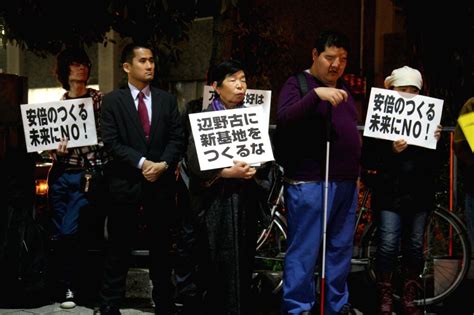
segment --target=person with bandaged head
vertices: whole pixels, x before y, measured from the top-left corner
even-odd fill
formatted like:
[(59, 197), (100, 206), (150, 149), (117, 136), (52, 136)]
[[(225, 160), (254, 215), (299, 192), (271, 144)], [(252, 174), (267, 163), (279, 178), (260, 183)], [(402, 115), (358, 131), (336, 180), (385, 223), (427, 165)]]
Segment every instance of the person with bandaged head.
[[(411, 315), (423, 314), (415, 305), (414, 299), (419, 298), (421, 293), (420, 277), (423, 267), (423, 241), (424, 231), (428, 215), (434, 208), (435, 184), (437, 175), (440, 168), (440, 160), (438, 151), (408, 144), (404, 138), (393, 141), (363, 137), (362, 168), (376, 174), (371, 183), (372, 195), (371, 205), (375, 215), (378, 231), (377, 248), (375, 264), (377, 297), (377, 314), (384, 315), (391, 315), (393, 308), (393, 286), (392, 281), (394, 271), (396, 270), (401, 243), (403, 285), (401, 295), (401, 301), (404, 314)], [(419, 95), (423, 84), (423, 80), (420, 71), (406, 66), (394, 70), (384, 81), (384, 88)], [(432, 136), (439, 140), (442, 126), (438, 126), (435, 132)]]

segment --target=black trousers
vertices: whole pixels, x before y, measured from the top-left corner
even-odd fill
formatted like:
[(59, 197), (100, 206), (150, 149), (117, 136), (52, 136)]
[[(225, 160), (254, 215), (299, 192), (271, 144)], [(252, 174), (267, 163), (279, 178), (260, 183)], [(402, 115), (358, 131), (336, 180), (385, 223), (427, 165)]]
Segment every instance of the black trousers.
[[(132, 249), (141, 248), (148, 248), (150, 255), (150, 276), (153, 286), (152, 295), (157, 313), (162, 314), (168, 314), (171, 310), (173, 287), (171, 281), (171, 272), (169, 211), (163, 206), (170, 203), (156, 201), (143, 206), (129, 205), (113, 205), (108, 217), (107, 227), (108, 231), (108, 241), (107, 252), (104, 265), (104, 273), (100, 296), (101, 305), (110, 305), (119, 306), (126, 293), (126, 279), (130, 261), (130, 254)], [(147, 237), (138, 244), (139, 237), (143, 232)]]

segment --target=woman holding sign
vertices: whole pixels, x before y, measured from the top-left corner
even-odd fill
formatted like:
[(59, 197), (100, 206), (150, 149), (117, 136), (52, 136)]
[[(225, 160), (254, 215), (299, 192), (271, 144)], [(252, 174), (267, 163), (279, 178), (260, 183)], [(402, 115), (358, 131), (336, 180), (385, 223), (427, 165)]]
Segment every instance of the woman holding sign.
[[(206, 282), (202, 284), (202, 289), (208, 292), (204, 296), (204, 309), (202, 313), (209, 314), (249, 314), (250, 287), (251, 283), (256, 243), (256, 217), (258, 206), (259, 187), (254, 179), (257, 173), (257, 169), (242, 161), (235, 161), (233, 166), (224, 168), (202, 171), (200, 166), (194, 141), (201, 141), (190, 136), (187, 155), (190, 178), (190, 188), (191, 206), (198, 219), (200, 228), (198, 240), (201, 255), (200, 270), (204, 273), (201, 278)], [(215, 97), (206, 111), (221, 111), (242, 108), (245, 95), (247, 89), (246, 74), (243, 66), (238, 60), (229, 60), (221, 63), (214, 69), (212, 77), (212, 85), (215, 90)]]
[[(423, 267), (423, 259), (424, 231), (427, 218), (434, 205), (435, 180), (439, 167), (439, 156), (437, 151), (413, 145), (409, 146), (404, 139), (393, 141), (365, 138), (362, 159), (363, 167), (376, 173), (374, 180), (378, 183), (372, 187), (372, 207), (377, 215), (378, 241), (375, 266), (376, 274), (378, 300), (377, 313), (385, 315), (391, 315), (393, 309), (392, 290), (392, 276), (395, 270), (400, 243), (403, 258), (401, 267), (404, 278), (401, 300), (404, 314), (413, 315), (422, 313), (413, 302), (420, 290), (420, 277)], [(406, 66), (394, 70), (384, 81), (385, 88), (412, 94), (419, 94), (423, 83), (421, 74), (418, 70)], [(437, 127), (434, 136), (438, 142), (441, 132), (441, 126)]]

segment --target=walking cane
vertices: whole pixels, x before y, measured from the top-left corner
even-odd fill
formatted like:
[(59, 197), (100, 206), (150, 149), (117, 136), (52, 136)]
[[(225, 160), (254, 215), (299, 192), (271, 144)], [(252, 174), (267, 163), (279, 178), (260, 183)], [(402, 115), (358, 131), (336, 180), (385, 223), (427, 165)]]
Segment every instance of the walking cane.
[(328, 201), (328, 195), (329, 169), (330, 142), (331, 129), (332, 111), (332, 106), (329, 102), (329, 106), (327, 114), (327, 118), (326, 127), (327, 127), (326, 134), (327, 138), (326, 145), (326, 159), (325, 172), (324, 195), (324, 202), (323, 225), (323, 244), (322, 257), (321, 280), (321, 285), (320, 308), (320, 314), (324, 315), (325, 295), (325, 267), (326, 245), (326, 235), (327, 223)]

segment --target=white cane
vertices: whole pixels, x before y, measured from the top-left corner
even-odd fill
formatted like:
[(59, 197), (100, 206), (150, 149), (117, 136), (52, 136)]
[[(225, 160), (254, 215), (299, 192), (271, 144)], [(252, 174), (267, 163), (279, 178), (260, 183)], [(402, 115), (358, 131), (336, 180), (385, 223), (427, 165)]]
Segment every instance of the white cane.
[(329, 171), (329, 167), (330, 145), (331, 125), (332, 115), (332, 107), (330, 103), (329, 106), (327, 116), (327, 130), (326, 134), (327, 138), (326, 145), (326, 159), (325, 172), (324, 195), (324, 201), (323, 224), (322, 256), (321, 279), (321, 284), (320, 307), (320, 314), (324, 315), (325, 295), (325, 269), (326, 247), (326, 234), (327, 224), (328, 202), (328, 195)]

